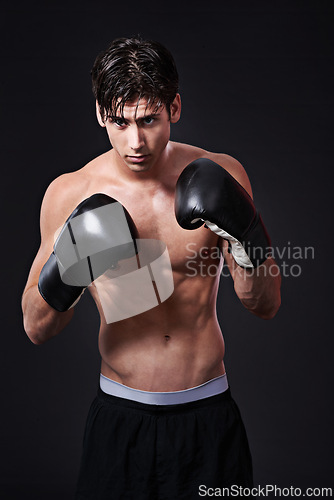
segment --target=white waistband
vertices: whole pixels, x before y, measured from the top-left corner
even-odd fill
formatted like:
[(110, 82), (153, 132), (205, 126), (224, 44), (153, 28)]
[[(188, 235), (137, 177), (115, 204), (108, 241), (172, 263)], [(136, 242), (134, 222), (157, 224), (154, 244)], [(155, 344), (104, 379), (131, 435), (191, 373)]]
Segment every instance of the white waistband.
[(162, 405), (181, 404), (199, 400), (206, 398), (225, 392), (228, 388), (228, 383), (226, 374), (220, 376), (206, 382), (198, 386), (184, 390), (171, 392), (154, 392), (137, 390), (114, 381), (100, 374), (100, 387), (103, 392), (107, 394), (130, 400), (148, 404)]

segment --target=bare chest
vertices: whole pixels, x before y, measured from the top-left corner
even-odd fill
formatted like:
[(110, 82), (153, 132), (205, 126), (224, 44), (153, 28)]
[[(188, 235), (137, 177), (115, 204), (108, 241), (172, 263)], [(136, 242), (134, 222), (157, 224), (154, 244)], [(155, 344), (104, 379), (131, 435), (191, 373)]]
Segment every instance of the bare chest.
[(137, 208), (133, 204), (133, 212), (139, 232), (141, 238), (149, 238), (158, 239), (167, 245), (173, 272), (177, 272), (182, 279), (188, 276), (207, 276), (207, 269), (215, 270), (214, 274), (216, 277), (220, 264), (220, 255), (218, 237), (204, 226), (194, 230), (186, 230), (180, 227), (177, 222), (174, 209), (175, 193), (171, 193), (161, 194), (146, 200), (144, 207), (138, 199)]
[(218, 241), (217, 236), (204, 226), (195, 230), (186, 230), (180, 227), (177, 222), (174, 209), (175, 195), (175, 188), (163, 188), (123, 189), (121, 186), (94, 186), (95, 192), (100, 191), (105, 193), (121, 202), (132, 217), (138, 231), (139, 238), (159, 240), (166, 245), (173, 270), (184, 274), (190, 259), (196, 265), (204, 260), (206, 264), (210, 261), (219, 261)]

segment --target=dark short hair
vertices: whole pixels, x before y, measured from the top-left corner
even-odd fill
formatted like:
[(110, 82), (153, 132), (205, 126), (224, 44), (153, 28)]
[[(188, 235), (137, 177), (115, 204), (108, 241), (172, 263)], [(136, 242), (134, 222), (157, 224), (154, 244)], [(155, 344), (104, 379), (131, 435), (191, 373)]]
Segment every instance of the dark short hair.
[(91, 72), (92, 78), (93, 93), (99, 105), (103, 120), (109, 114), (115, 116), (118, 109), (123, 116), (124, 104), (135, 99), (147, 98), (147, 105), (157, 110), (164, 105), (170, 117), (170, 107), (178, 91), (178, 75), (175, 63), (172, 55), (163, 45), (156, 41), (148, 40), (143, 40), (139, 37), (133, 38), (119, 38), (114, 40), (107, 49), (98, 55)]

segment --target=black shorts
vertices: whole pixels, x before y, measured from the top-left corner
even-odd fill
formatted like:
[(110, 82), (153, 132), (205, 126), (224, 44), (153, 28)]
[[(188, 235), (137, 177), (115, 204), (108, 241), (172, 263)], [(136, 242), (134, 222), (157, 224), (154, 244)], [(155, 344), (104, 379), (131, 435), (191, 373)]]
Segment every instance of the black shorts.
[(91, 406), (87, 420), (84, 438), (82, 459), (75, 500), (91, 499), (96, 500), (188, 500), (198, 499), (201, 484), (208, 488), (221, 488), (235, 485), (251, 487), (253, 483), (252, 474), (252, 463), (245, 429), (237, 406), (231, 396), (230, 389), (220, 394), (196, 401), (174, 405), (154, 405), (137, 402), (109, 395), (99, 389), (98, 394)]

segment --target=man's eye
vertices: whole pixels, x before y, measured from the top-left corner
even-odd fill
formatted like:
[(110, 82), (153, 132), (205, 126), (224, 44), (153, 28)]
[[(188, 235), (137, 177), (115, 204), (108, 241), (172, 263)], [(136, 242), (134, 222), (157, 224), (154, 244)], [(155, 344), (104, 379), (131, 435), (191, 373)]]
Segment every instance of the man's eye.
[(113, 118), (112, 121), (115, 125), (119, 127), (123, 127), (125, 125), (125, 121), (121, 118)]
[(154, 122), (154, 118), (150, 117), (145, 117), (144, 120), (143, 120), (146, 125), (149, 125), (153, 123)]

